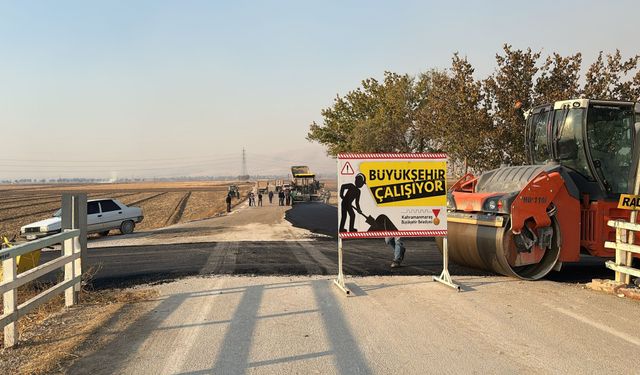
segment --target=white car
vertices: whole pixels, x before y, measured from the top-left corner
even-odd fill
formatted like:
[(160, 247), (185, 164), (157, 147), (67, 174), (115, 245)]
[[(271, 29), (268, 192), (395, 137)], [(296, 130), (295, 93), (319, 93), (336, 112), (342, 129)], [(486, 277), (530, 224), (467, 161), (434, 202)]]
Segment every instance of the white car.
[[(107, 235), (111, 229), (118, 229), (123, 234), (129, 234), (133, 232), (136, 224), (142, 221), (144, 217), (142, 209), (137, 207), (129, 207), (115, 199), (96, 199), (87, 201), (87, 233), (99, 233), (102, 235)], [(53, 217), (23, 226), (20, 231), (22, 236), (28, 240), (32, 240), (61, 232), (61, 209), (54, 213)]]

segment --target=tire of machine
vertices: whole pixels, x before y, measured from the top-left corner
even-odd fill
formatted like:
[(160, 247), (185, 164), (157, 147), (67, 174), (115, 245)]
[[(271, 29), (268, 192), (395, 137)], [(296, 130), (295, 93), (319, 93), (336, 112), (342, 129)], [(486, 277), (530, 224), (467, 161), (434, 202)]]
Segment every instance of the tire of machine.
[[(448, 222), (448, 248), (450, 260), (459, 265), (490, 271), (507, 276), (528, 280), (537, 280), (544, 277), (553, 269), (559, 257), (561, 239), (559, 233), (559, 226), (555, 217), (551, 219), (554, 230), (552, 248), (546, 252), (539, 264), (517, 267), (512, 267), (507, 260), (508, 249), (512, 246), (513, 236), (511, 232), (509, 223), (500, 228), (476, 225)], [(438, 238), (436, 242), (441, 253), (442, 251), (442, 239)]]

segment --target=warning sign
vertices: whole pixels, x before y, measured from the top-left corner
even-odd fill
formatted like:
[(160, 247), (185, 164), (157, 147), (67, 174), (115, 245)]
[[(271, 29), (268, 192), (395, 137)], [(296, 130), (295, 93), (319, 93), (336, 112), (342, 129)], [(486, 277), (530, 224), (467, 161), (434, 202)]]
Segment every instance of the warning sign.
[(446, 220), (446, 154), (438, 153), (403, 154), (354, 154), (347, 153), (338, 155), (338, 164), (339, 230), (341, 238), (419, 237), (447, 236)]
[(355, 174), (354, 170), (350, 163), (348, 162), (346, 162), (342, 168), (340, 173), (343, 175), (351, 175)]
[(619, 201), (618, 207), (619, 209), (632, 210), (640, 210), (640, 195), (621, 194)]

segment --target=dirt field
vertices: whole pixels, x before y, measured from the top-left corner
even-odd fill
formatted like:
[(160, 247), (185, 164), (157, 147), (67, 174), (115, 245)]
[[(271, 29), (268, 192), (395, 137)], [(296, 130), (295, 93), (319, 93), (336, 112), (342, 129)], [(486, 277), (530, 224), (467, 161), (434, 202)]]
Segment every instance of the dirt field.
[[(61, 194), (65, 192), (86, 192), (89, 198), (116, 198), (128, 205), (141, 207), (144, 211), (145, 220), (136, 226), (137, 230), (153, 229), (168, 225), (211, 217), (225, 210), (225, 199), (229, 182), (216, 181), (214, 182), (152, 182), (109, 184), (71, 185), (0, 185), (0, 235), (13, 236), (19, 234), (19, 228), (29, 223), (50, 217), (60, 206)], [(237, 183), (240, 187), (243, 200), (253, 183)], [(235, 199), (234, 204), (239, 203)]]
[(331, 192), (331, 196), (328, 203), (335, 206), (337, 205), (337, 179), (324, 179), (320, 182), (324, 184), (324, 188), (330, 191)]

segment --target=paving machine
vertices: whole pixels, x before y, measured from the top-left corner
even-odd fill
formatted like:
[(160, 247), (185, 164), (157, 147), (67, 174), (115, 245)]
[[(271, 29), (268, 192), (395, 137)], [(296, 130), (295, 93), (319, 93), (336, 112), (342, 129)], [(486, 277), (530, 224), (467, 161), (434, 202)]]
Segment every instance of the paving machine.
[(606, 225), (609, 219), (629, 219), (629, 211), (618, 209), (617, 204), (621, 193), (629, 193), (633, 187), (639, 155), (640, 104), (630, 102), (577, 99), (561, 101), (536, 107), (526, 113), (526, 149), (529, 165), (504, 167), (489, 171), (477, 176), (466, 174), (450, 188), (447, 197), (448, 219), (448, 248), (450, 260), (458, 264), (528, 280), (540, 279), (553, 270), (559, 270), (564, 262), (579, 262), (581, 252), (600, 257), (613, 257), (615, 251), (604, 247), (604, 240), (615, 240), (615, 231)]
[(324, 192), (322, 189), (322, 184), (315, 179), (315, 174), (311, 172), (308, 166), (292, 166), (291, 169), (292, 179), (290, 189), (293, 203), (320, 201), (324, 199)]

